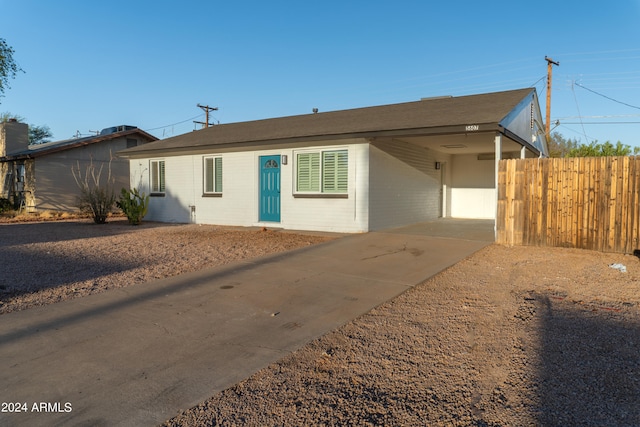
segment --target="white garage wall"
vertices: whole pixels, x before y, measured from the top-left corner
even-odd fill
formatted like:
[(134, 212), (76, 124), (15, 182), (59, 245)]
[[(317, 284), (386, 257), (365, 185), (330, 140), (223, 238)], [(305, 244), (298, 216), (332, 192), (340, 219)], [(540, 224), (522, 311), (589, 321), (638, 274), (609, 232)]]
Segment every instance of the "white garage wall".
[(454, 155), (451, 161), (451, 217), (459, 218), (491, 219), (495, 218), (496, 209), (495, 164), (493, 160), (478, 160), (476, 155)]
[(441, 184), (440, 179), (441, 171), (435, 169), (435, 158), (432, 152), (426, 149), (400, 141), (390, 141), (388, 142), (377, 142), (370, 146), (369, 177), (369, 198), (370, 202), (369, 219), (370, 230), (376, 230), (415, 223), (438, 218), (440, 214), (440, 196)]

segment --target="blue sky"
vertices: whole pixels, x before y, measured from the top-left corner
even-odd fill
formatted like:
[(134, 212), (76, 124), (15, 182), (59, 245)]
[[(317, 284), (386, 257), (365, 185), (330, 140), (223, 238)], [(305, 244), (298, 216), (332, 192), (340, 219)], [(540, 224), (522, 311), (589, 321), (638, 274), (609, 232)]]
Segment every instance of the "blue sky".
[(448, 2), (355, 0), (293, 1), (221, 1), (217, 0), (143, 1), (0, 0), (1, 35), (15, 50), (14, 58), (25, 72), (18, 75), (0, 101), (0, 112), (9, 112), (25, 117), (29, 123), (50, 126), (56, 141), (119, 124), (135, 125), (161, 138), (192, 131), (196, 120), (204, 121), (204, 113), (195, 104), (216, 106), (212, 121), (224, 123), (310, 113), (314, 107), (325, 111), (411, 101), (426, 97), (449, 95), (455, 96), (536, 86), (545, 115), (546, 55), (561, 63), (553, 69), (552, 122), (561, 121), (556, 131), (582, 142), (617, 140), (640, 147), (640, 35), (637, 30), (640, 17), (640, 0), (619, 0), (607, 2), (561, 1), (453, 1)]

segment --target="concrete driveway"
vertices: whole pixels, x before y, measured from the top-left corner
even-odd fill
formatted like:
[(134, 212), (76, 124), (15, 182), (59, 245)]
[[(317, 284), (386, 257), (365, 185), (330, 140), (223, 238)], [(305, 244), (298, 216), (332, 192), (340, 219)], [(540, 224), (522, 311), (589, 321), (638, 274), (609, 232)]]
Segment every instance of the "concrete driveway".
[(392, 230), (348, 236), (308, 248), (233, 264), (47, 306), (0, 316), (0, 385), (0, 426), (102, 425), (153, 426), (231, 386), (315, 338), (344, 324), (470, 255), (493, 241), (493, 221), (440, 220)]

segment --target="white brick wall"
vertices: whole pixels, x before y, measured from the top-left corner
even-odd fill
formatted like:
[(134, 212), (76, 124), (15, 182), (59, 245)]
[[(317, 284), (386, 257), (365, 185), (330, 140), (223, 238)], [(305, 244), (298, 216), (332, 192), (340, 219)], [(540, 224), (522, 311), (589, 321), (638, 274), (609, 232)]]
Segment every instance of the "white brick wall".
[[(447, 162), (445, 170), (449, 181), (446, 197), (452, 217), (469, 218), (493, 218), (495, 214), (494, 163), (490, 161), (478, 161), (476, 155), (458, 155), (444, 158), (438, 157), (430, 150), (400, 141), (376, 142), (370, 145), (363, 140), (350, 140), (348, 144), (304, 146), (304, 150), (347, 148), (349, 155), (349, 189), (347, 198), (312, 198), (294, 197), (295, 155), (297, 149), (268, 147), (261, 151), (231, 152), (169, 157), (164, 158), (166, 171), (166, 197), (152, 197), (147, 219), (168, 222), (192, 222), (226, 225), (279, 227), (291, 229), (344, 232), (365, 232), (435, 219), (442, 214), (441, 203), (442, 171), (435, 169), (435, 160)], [(288, 156), (288, 163), (281, 166), (281, 223), (260, 222), (258, 216), (259, 156), (276, 154)], [(203, 197), (203, 157), (208, 154), (222, 155), (223, 161), (223, 197)], [(131, 161), (131, 186), (142, 188), (148, 195), (149, 171), (149, 159)], [(192, 214), (191, 206), (196, 206)]]
[[(152, 160), (165, 160), (165, 176), (166, 190), (164, 196), (151, 196), (146, 220), (166, 222), (189, 223), (191, 219), (189, 206), (193, 204), (193, 193), (192, 184), (195, 171), (193, 171), (193, 156), (177, 156), (175, 157), (157, 157)], [(130, 161), (131, 175), (131, 186), (150, 195), (149, 186), (149, 177), (150, 159), (136, 159)]]
[(432, 152), (426, 149), (400, 141), (391, 141), (387, 142), (377, 142), (370, 147), (370, 157), (369, 168), (370, 180), (370, 230), (376, 230), (434, 219), (440, 216), (440, 192), (441, 188), (440, 171), (435, 169), (435, 158)]
[[(146, 219), (165, 222), (191, 222), (226, 225), (279, 227), (291, 229), (343, 232), (366, 232), (368, 221), (366, 210), (367, 205), (366, 180), (368, 144), (359, 144), (309, 147), (305, 145), (305, 150), (311, 148), (326, 149), (347, 148), (349, 155), (349, 190), (347, 198), (306, 198), (294, 197), (295, 150), (290, 148), (226, 153), (209, 153), (223, 157), (223, 191), (221, 197), (203, 197), (203, 157), (208, 154), (170, 157), (165, 157), (166, 187), (165, 197), (152, 197)], [(259, 222), (259, 157), (265, 155), (286, 155), (288, 159), (287, 165), (281, 165), (281, 223)], [(140, 187), (149, 194), (149, 159), (131, 161), (132, 178), (131, 186)], [(364, 174), (356, 179), (356, 172), (359, 168)], [(196, 206), (193, 214), (190, 206)]]
[(368, 200), (367, 188), (368, 154), (369, 149), (368, 144), (362, 144), (341, 145), (330, 147), (322, 147), (322, 149), (348, 149), (349, 173), (348, 198), (302, 198), (293, 196), (293, 190), (295, 171), (295, 150), (291, 151), (289, 157), (290, 161), (288, 166), (282, 166), (288, 173), (283, 173), (282, 192), (282, 216), (283, 224), (292, 229), (317, 230), (340, 232), (367, 232), (368, 220), (367, 214)]

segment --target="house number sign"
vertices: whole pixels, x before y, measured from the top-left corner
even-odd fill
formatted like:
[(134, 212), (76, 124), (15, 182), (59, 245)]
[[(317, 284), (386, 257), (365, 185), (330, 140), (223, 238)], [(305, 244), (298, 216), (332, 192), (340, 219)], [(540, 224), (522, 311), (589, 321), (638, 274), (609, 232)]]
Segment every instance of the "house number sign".
[(466, 125), (465, 129), (467, 132), (472, 131), (478, 131), (479, 129), (479, 125)]

